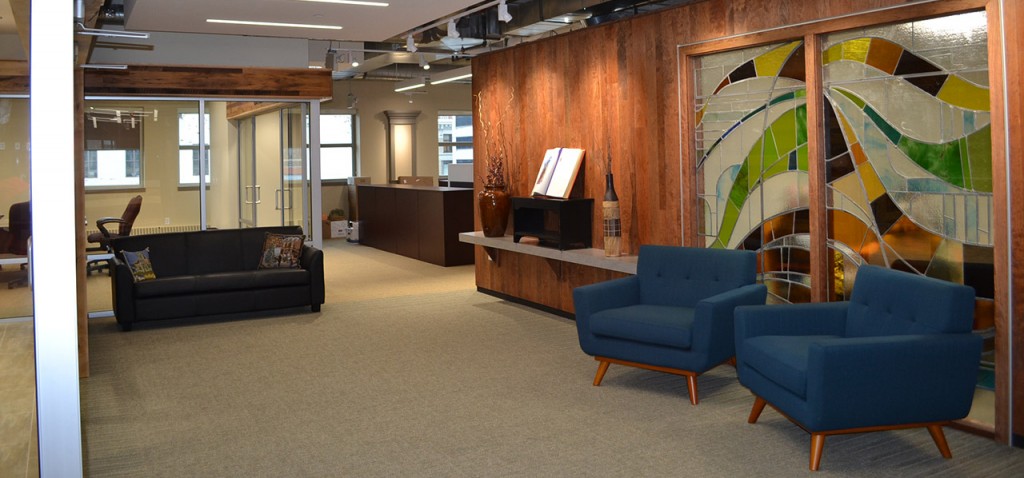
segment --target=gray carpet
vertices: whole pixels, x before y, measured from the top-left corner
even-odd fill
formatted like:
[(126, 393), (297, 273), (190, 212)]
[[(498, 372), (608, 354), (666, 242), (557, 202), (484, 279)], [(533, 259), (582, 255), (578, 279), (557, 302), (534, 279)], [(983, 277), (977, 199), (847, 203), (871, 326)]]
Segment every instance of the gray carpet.
[[(91, 322), (92, 377), (81, 382), (88, 476), (344, 476), (349, 477), (406, 476), (484, 477), (499, 476), (871, 476), (1024, 476), (1024, 452), (955, 430), (946, 430), (954, 458), (944, 461), (924, 429), (828, 438), (820, 473), (807, 472), (809, 436), (769, 408), (756, 426), (745, 423), (753, 398), (736, 382), (734, 369), (721, 366), (700, 379), (701, 403), (696, 408), (688, 403), (685, 378), (613, 365), (600, 388), (591, 385), (597, 363), (579, 351), (573, 322), (474, 292), (469, 268), (462, 286), (440, 293), (394, 295), (326, 304), (319, 315), (300, 311), (214, 321), (186, 321), (138, 328), (130, 333), (118, 332), (111, 318)], [(405, 261), (359, 249), (331, 251), (332, 255), (359, 254), (383, 261)], [(345, 288), (345, 282), (333, 281), (328, 287)], [(424, 267), (409, 260), (409, 270)], [(429, 267), (421, 280), (429, 284)]]

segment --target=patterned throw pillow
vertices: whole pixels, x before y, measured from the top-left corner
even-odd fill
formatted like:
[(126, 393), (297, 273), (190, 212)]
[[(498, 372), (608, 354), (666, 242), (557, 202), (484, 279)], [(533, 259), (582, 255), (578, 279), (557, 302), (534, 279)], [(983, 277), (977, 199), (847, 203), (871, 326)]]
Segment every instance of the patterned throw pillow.
[(143, 250), (135, 252), (129, 251), (121, 251), (122, 256), (132, 272), (132, 275), (135, 282), (139, 282), (148, 280), (157, 279), (150, 259), (150, 251), (148, 247)]
[(299, 261), (304, 240), (303, 235), (288, 235), (282, 234), (266, 233), (265, 240), (258, 269), (283, 268), (299, 268)]

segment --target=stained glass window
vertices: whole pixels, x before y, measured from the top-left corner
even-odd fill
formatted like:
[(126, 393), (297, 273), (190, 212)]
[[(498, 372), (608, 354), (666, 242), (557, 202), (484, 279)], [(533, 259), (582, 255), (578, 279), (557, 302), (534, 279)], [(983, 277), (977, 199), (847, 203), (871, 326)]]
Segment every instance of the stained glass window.
[[(860, 264), (873, 264), (973, 286), (977, 296), (975, 332), (987, 338), (978, 378), (979, 395), (994, 389), (994, 300), (992, 163), (985, 12), (978, 12), (828, 35), (823, 43), (823, 89), (826, 99), (824, 116), (829, 250), (833, 262), (829, 293), (834, 301), (849, 297)], [(991, 422), (993, 414), (989, 400), (976, 400), (971, 418)]]
[(760, 280), (769, 287), (770, 302), (805, 302), (810, 298), (806, 102), (804, 46), (801, 40), (787, 43), (707, 55), (695, 59), (695, 135), (699, 207), (698, 230), (707, 247), (754, 250), (759, 254)]

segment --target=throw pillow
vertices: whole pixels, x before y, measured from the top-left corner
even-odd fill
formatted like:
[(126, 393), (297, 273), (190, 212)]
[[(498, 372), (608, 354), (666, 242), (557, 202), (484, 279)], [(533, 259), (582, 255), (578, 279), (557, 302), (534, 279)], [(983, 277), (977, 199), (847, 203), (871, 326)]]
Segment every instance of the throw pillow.
[(151, 263), (149, 247), (141, 251), (121, 251), (121, 254), (131, 271), (135, 282), (157, 279)]
[(293, 235), (266, 233), (265, 240), (258, 269), (283, 268), (298, 268), (302, 248), (305, 238), (301, 235)]

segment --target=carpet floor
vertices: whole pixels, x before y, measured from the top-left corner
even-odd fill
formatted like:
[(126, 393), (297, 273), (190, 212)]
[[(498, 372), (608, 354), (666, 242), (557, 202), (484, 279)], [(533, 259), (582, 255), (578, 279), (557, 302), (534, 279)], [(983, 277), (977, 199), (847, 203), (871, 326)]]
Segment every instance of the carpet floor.
[(924, 429), (829, 437), (820, 473), (807, 471), (809, 436), (773, 410), (766, 410), (757, 425), (745, 423), (753, 398), (736, 380), (734, 368), (721, 366), (700, 378), (701, 405), (689, 405), (685, 378), (613, 365), (600, 388), (591, 385), (597, 363), (579, 350), (573, 321), (475, 292), (472, 267), (442, 268), (354, 245), (328, 246), (328, 301), (319, 314), (302, 310), (138, 326), (132, 333), (119, 333), (113, 318), (90, 321), (92, 375), (81, 382), (87, 475), (92, 476), (350, 476), (354, 477), (403, 476), (488, 477), (493, 476), (866, 476), (1024, 476), (1024, 452), (963, 432), (946, 429), (954, 459), (944, 460)]

